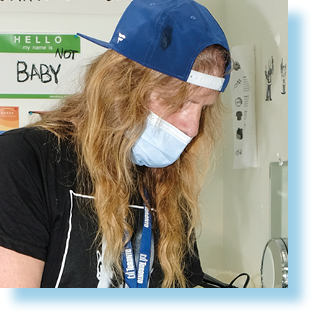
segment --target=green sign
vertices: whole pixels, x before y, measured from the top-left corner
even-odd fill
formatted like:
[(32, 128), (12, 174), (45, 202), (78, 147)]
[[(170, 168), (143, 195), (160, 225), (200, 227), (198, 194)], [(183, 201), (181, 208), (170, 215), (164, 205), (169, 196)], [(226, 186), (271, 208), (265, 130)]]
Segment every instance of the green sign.
[(0, 53), (48, 53), (68, 55), (66, 57), (71, 57), (71, 54), (76, 53), (80, 53), (80, 38), (76, 35), (69, 35), (37, 34), (0, 34)]

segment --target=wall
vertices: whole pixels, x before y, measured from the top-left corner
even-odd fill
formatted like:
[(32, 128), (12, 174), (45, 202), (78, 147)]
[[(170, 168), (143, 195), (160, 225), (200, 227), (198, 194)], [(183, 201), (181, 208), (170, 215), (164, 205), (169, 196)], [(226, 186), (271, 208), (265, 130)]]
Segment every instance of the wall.
[[(256, 0), (225, 0), (221, 2), (223, 14), (222, 26), (228, 38), (230, 47), (254, 43), (256, 52), (256, 82), (255, 86), (256, 98), (256, 123), (258, 158), (258, 167), (245, 169), (233, 169), (233, 118), (230, 114), (225, 125), (225, 140), (226, 144), (221, 163), (225, 166), (218, 173), (211, 185), (215, 188), (216, 184), (223, 187), (222, 216), (219, 220), (220, 230), (222, 224), (222, 244), (217, 238), (217, 246), (222, 245), (222, 263), (220, 269), (235, 273), (246, 272), (250, 274), (256, 287), (260, 287), (260, 266), (264, 247), (271, 235), (270, 189), (269, 168), (269, 163), (288, 159), (288, 146), (287, 142), (288, 128), (288, 118), (287, 95), (280, 95), (281, 86), (279, 66), (283, 57), (287, 64), (288, 56), (287, 47), (288, 41), (287, 36), (288, 8), (287, 0), (268, 0), (264, 1)], [(275, 61), (275, 69), (273, 79), (273, 100), (269, 102), (265, 101), (266, 86), (264, 70), (272, 54)], [(202, 262), (206, 270), (212, 271), (217, 268), (211, 259)], [(224, 104), (231, 104), (229, 88), (223, 96)], [(210, 245), (207, 250), (211, 251)], [(219, 177), (222, 171), (222, 178)]]

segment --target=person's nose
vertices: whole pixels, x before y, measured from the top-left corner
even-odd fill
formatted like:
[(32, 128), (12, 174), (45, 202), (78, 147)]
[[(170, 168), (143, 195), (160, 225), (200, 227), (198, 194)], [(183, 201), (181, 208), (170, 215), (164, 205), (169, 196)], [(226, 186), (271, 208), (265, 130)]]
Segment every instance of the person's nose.
[(192, 138), (196, 136), (197, 136), (198, 132), (199, 132), (199, 128), (201, 113), (202, 109), (196, 106), (196, 107), (191, 110), (187, 111), (180, 121), (181, 122), (179, 126), (178, 127), (181, 131), (187, 135)]

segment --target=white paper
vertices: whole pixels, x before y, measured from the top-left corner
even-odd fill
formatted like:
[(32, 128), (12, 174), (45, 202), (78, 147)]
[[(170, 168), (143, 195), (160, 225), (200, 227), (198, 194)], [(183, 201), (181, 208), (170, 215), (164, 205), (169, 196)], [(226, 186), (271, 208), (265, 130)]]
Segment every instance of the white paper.
[(231, 48), (232, 57), (235, 63), (240, 66), (238, 70), (233, 70), (231, 73), (230, 83), (233, 112), (233, 126), (234, 148), (234, 168), (236, 169), (252, 167), (257, 167), (257, 151), (256, 134), (255, 111), (255, 49), (254, 45), (242, 45)]

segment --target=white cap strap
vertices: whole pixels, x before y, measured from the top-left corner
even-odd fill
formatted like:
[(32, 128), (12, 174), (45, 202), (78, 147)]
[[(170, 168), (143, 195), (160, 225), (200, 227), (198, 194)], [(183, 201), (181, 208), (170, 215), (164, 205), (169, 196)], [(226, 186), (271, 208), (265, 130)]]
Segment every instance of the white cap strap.
[(194, 84), (203, 87), (219, 91), (221, 91), (223, 84), (225, 80), (224, 78), (217, 77), (199, 72), (192, 70), (191, 70), (190, 74), (187, 80), (188, 83)]

